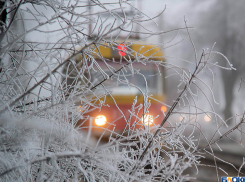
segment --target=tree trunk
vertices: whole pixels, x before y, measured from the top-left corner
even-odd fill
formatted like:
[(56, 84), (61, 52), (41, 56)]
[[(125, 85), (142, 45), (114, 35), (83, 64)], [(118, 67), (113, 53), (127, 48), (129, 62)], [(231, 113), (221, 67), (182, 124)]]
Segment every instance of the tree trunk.
[(5, 23), (6, 23), (7, 13), (6, 9), (5, 8), (2, 12), (2, 8), (4, 8), (5, 2), (1, 2), (0, 0), (0, 13), (1, 11), (0, 18), (0, 35), (3, 34)]
[[(233, 116), (232, 107), (233, 102), (235, 97), (234, 94), (234, 89), (235, 85), (238, 75), (236, 71), (232, 71), (228, 72), (226, 70), (222, 70), (222, 74), (224, 90), (225, 100), (225, 106), (223, 111), (224, 119), (226, 120), (232, 117)], [(227, 124), (231, 124), (232, 120), (229, 120)]]
[[(2, 12), (3, 7), (4, 9), (5, 2), (0, 1), (0, 13), (1, 11), (0, 18), (0, 37), (2, 37), (4, 33), (4, 28), (6, 21), (7, 16), (7, 12), (5, 8)], [(2, 71), (1, 62), (2, 62), (0, 58), (0, 74)], [(0, 48), (1, 50), (1, 46), (0, 44)]]

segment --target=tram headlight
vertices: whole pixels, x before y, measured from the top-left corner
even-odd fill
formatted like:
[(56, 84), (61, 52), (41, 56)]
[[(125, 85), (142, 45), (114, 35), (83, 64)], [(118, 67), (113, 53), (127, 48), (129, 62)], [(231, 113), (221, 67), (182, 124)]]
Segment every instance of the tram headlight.
[(204, 118), (205, 121), (207, 122), (211, 121), (211, 116), (209, 115), (205, 115)]
[(98, 115), (95, 119), (95, 121), (96, 125), (101, 126), (105, 125), (107, 120), (105, 116), (103, 115)]
[(162, 106), (161, 109), (162, 112), (166, 113), (167, 109), (167, 107), (166, 106)]
[(141, 120), (142, 122), (143, 123), (146, 125), (150, 125), (153, 124), (154, 120), (152, 115), (148, 115), (148, 114), (144, 116), (144, 119), (143, 116)]

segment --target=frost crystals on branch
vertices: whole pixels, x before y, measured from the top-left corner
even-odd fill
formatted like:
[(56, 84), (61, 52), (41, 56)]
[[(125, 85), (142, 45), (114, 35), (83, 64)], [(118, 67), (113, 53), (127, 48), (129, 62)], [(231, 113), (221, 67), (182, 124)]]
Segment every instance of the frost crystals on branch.
[[(186, 181), (195, 177), (185, 174), (186, 169), (195, 166), (197, 171), (203, 154), (208, 147), (212, 150), (212, 145), (220, 140), (207, 139), (203, 132), (197, 117), (202, 114), (215, 114), (216, 133), (220, 133), (221, 138), (236, 130), (241, 131), (241, 138), (243, 138), (242, 126), (244, 118), (229, 133), (221, 134), (220, 127), (226, 124), (213, 109), (212, 102), (202, 88), (205, 87), (215, 99), (211, 86), (203, 81), (201, 75), (207, 73), (213, 75), (212, 68), (220, 66), (212, 62), (217, 54), (225, 57), (220, 53), (204, 50), (199, 60), (188, 61), (194, 71), (187, 68), (183, 68), (166, 61), (167, 56), (163, 57), (161, 46), (170, 43), (163, 43), (158, 46), (146, 43), (151, 37), (175, 31), (187, 31), (190, 38), (190, 27), (186, 26), (178, 29), (156, 32), (147, 29), (147, 22), (155, 24), (155, 19), (162, 14), (165, 10), (155, 17), (150, 17), (127, 1), (115, 1), (111, 2), (93, 1), (84, 2), (79, 0), (69, 1), (48, 0), (32, 1), (17, 0), (13, 1), (7, 0), (0, 4), (1, 9), (0, 36), (0, 176), (0, 181), (119, 181)], [(172, 105), (166, 104), (161, 94), (156, 91), (163, 86), (169, 70), (180, 80), (178, 96)], [(209, 112), (198, 106), (197, 101), (201, 94), (210, 105), (213, 110)], [(103, 116), (96, 117), (93, 113), (104, 110), (109, 113), (107, 117), (117, 117), (110, 122)], [(157, 111), (163, 110), (160, 114), (152, 116), (150, 111), (153, 106), (158, 104)], [(200, 149), (200, 142), (206, 139), (207, 146)], [(229, 65), (228, 69), (234, 69), (228, 60), (224, 59)], [(131, 105), (124, 108), (121, 103)], [(128, 94), (128, 100), (123, 99)], [(158, 125), (155, 121), (161, 119)], [(242, 166), (237, 170), (240, 173)], [(97, 118), (98, 124), (94, 125)], [(125, 126), (119, 129), (119, 125)], [(101, 126), (106, 123), (106, 127)]]

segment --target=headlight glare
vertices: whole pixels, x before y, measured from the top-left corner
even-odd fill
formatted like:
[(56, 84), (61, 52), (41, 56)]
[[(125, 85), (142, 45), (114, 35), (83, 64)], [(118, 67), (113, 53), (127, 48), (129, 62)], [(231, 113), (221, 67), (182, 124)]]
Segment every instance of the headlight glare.
[(144, 116), (144, 119), (143, 116), (141, 120), (145, 125), (149, 125), (153, 124), (154, 120), (153, 121), (153, 116), (148, 114)]
[(166, 113), (167, 109), (167, 107), (166, 106), (162, 106), (161, 109), (162, 112)]
[(205, 121), (207, 122), (211, 121), (211, 116), (209, 115), (205, 115), (204, 118)]
[(101, 126), (105, 125), (107, 120), (105, 116), (103, 115), (98, 115), (95, 119), (95, 121), (96, 125)]

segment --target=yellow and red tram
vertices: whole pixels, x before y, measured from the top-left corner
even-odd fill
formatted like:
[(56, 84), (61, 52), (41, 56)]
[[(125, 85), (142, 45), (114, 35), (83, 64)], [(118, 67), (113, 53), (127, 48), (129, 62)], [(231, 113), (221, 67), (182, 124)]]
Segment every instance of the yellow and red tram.
[[(164, 87), (164, 71), (162, 66), (157, 66), (156, 62), (162, 63), (164, 61), (163, 57), (163, 53), (160, 48), (153, 45), (141, 44), (132, 44), (129, 46), (125, 44), (118, 44), (117, 47), (99, 45), (95, 50), (103, 59), (111, 60), (106, 62), (94, 56), (98, 70), (94, 69), (90, 73), (91, 79), (94, 85), (102, 82), (97, 89), (100, 90), (105, 90), (101, 87), (108, 88), (106, 96), (95, 99), (99, 106), (100, 101), (104, 103), (102, 107), (94, 108), (86, 114), (89, 118), (93, 118), (91, 124), (91, 120), (83, 121), (84, 120), (79, 121), (80, 128), (88, 128), (92, 126), (93, 135), (99, 135), (103, 132), (112, 130), (119, 133), (130, 127), (132, 129), (160, 124), (164, 117), (163, 112), (166, 112), (167, 108), (162, 104), (165, 100)], [(108, 76), (120, 69), (121, 69), (123, 65), (127, 65), (129, 57), (133, 63), (134, 70), (139, 71), (135, 74), (128, 74), (131, 70), (125, 70), (131, 68), (123, 68), (124, 74), (120, 74), (114, 75), (105, 81), (102, 81), (106, 78), (103, 74)], [(143, 93), (145, 93), (147, 88), (147, 95), (150, 95), (149, 99), (151, 103), (147, 113), (143, 113), (144, 107), (139, 107), (144, 105), (144, 98)], [(155, 62), (144, 64), (142, 62), (134, 61), (138, 55), (145, 58), (155, 61)], [(134, 113), (132, 113), (132, 106), (135, 100), (137, 95), (137, 104), (136, 102)]]

